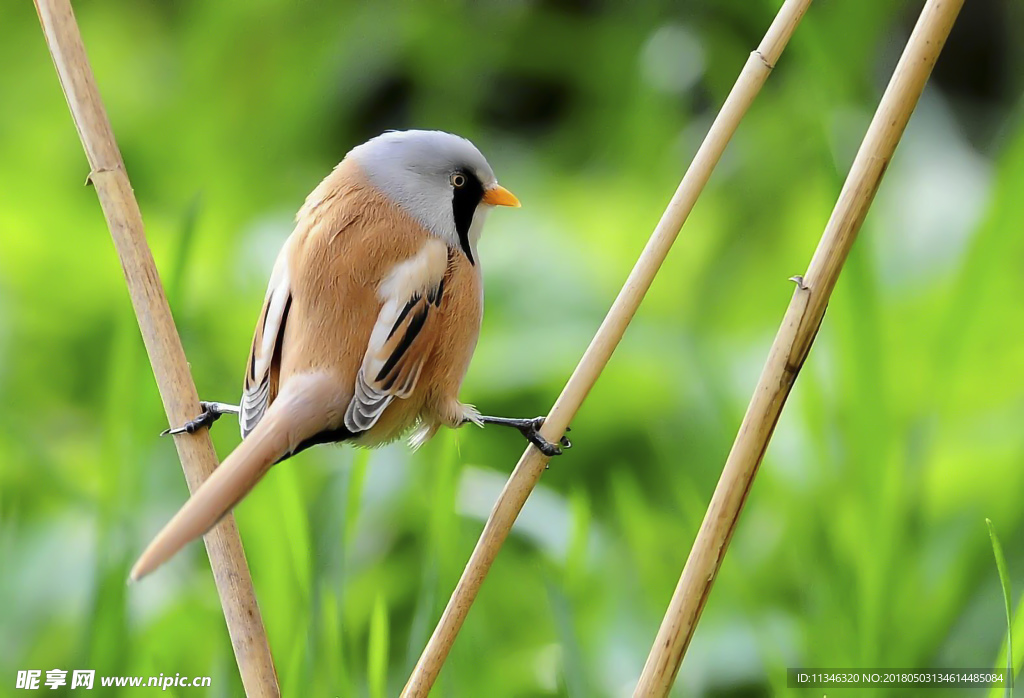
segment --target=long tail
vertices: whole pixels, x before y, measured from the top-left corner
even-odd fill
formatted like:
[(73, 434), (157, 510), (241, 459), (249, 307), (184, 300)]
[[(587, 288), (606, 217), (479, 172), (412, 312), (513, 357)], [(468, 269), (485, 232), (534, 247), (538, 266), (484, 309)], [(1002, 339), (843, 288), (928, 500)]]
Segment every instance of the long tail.
[(131, 570), (129, 579), (136, 581), (153, 571), (177, 553), (184, 545), (206, 533), (246, 495), (276, 462), (296, 448), (300, 443), (326, 428), (327, 414), (323, 401), (316, 398), (325, 392), (323, 377), (299, 376), (289, 381), (253, 430), (200, 487), (164, 527), (145, 550)]

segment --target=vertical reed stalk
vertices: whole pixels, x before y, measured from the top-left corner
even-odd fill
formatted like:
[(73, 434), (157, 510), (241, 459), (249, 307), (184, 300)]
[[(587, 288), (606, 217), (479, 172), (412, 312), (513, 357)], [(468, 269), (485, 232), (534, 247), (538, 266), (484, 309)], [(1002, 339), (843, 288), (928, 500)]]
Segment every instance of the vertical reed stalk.
[(916, 105), (937, 58), (963, 4), (963, 0), (928, 0), (873, 118), (805, 275), (794, 278), (798, 285), (776, 337), (713, 496), (634, 693), (635, 698), (654, 698), (668, 695), (713, 584), (747, 496), (782, 409), (820, 326), (830, 294), (874, 197), (882, 177)]
[[(169, 421), (173, 424), (185, 422), (200, 411), (198, 397), (145, 234), (141, 215), (97, 87), (78, 26), (68, 0), (35, 0), (37, 13), (65, 95), (90, 165), (89, 182), (95, 187), (124, 272), (130, 296)], [(236, 524), (230, 514), (205, 536), (206, 546), (244, 688), (249, 697), (276, 698), (280, 696), (276, 673)], [(194, 491), (217, 467), (217, 457), (206, 430), (174, 438), (189, 489)]]
[[(613, 305), (546, 419), (542, 432), (550, 442), (557, 442), (602, 372), (661, 266), (669, 250), (741, 120), (763, 85), (811, 1), (807, 0), (786, 0), (758, 48), (752, 52), (728, 97)], [(402, 693), (406, 697), (424, 697), (429, 693), (493, 562), (526, 500), (538, 482), (548, 459), (532, 445), (524, 453), (495, 504), (473, 553), (444, 612)]]

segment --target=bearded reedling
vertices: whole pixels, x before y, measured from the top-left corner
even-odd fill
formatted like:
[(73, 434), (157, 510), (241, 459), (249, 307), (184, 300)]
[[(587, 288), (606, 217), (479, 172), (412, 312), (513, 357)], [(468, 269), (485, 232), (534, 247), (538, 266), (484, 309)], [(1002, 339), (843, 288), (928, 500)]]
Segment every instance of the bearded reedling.
[(388, 443), (415, 427), (409, 443), (420, 446), (443, 426), (498, 424), (515, 428), (548, 457), (562, 451), (539, 434), (544, 418), (518, 419), (484, 416), (457, 397), (479, 335), (483, 306), (482, 281), (476, 248), (485, 217), (494, 206), (519, 207), (519, 199), (498, 184), (490, 166), (474, 145), (461, 137), (437, 131), (388, 132), (354, 148), (311, 194), (297, 215), (297, 225), (277, 258), (252, 343), (240, 406), (206, 402), (198, 419), (164, 433), (191, 433), (229, 412), (239, 415), (243, 441), (201, 486), (149, 545), (131, 571), (133, 581), (150, 573), (190, 541), (202, 535), (241, 500), (273, 465), (315, 444), (343, 441), (367, 447)]

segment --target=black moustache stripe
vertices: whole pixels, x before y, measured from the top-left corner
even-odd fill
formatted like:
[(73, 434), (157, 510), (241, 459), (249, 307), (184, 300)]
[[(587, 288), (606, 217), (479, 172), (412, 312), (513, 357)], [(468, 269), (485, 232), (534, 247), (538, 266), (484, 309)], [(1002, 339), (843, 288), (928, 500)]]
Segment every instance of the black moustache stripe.
[(476, 210), (484, 196), (484, 189), (479, 179), (471, 172), (461, 171), (458, 173), (465, 177), (465, 183), (462, 187), (454, 188), (452, 201), (454, 222), (461, 248), (471, 264), (475, 265), (469, 238), (470, 230)]

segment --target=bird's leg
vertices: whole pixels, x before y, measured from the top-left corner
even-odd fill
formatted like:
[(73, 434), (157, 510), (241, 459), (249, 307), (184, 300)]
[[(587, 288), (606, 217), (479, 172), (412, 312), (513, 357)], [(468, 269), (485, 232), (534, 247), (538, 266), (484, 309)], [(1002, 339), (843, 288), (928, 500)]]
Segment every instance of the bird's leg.
[(185, 433), (191, 434), (203, 427), (209, 427), (224, 414), (239, 414), (240, 406), (217, 402), (200, 401), (200, 405), (203, 411), (200, 415), (181, 426), (167, 429), (161, 433), (161, 436)]
[[(545, 455), (550, 457), (562, 454), (562, 449), (556, 444), (550, 442), (540, 434), (540, 430), (545, 420), (544, 416), (531, 419), (521, 419), (497, 417), (480, 415), (479, 419), (481, 424), (491, 424), (511, 427), (519, 430), (528, 441), (533, 444)], [(559, 442), (563, 448), (571, 448), (571, 442), (563, 435)]]

